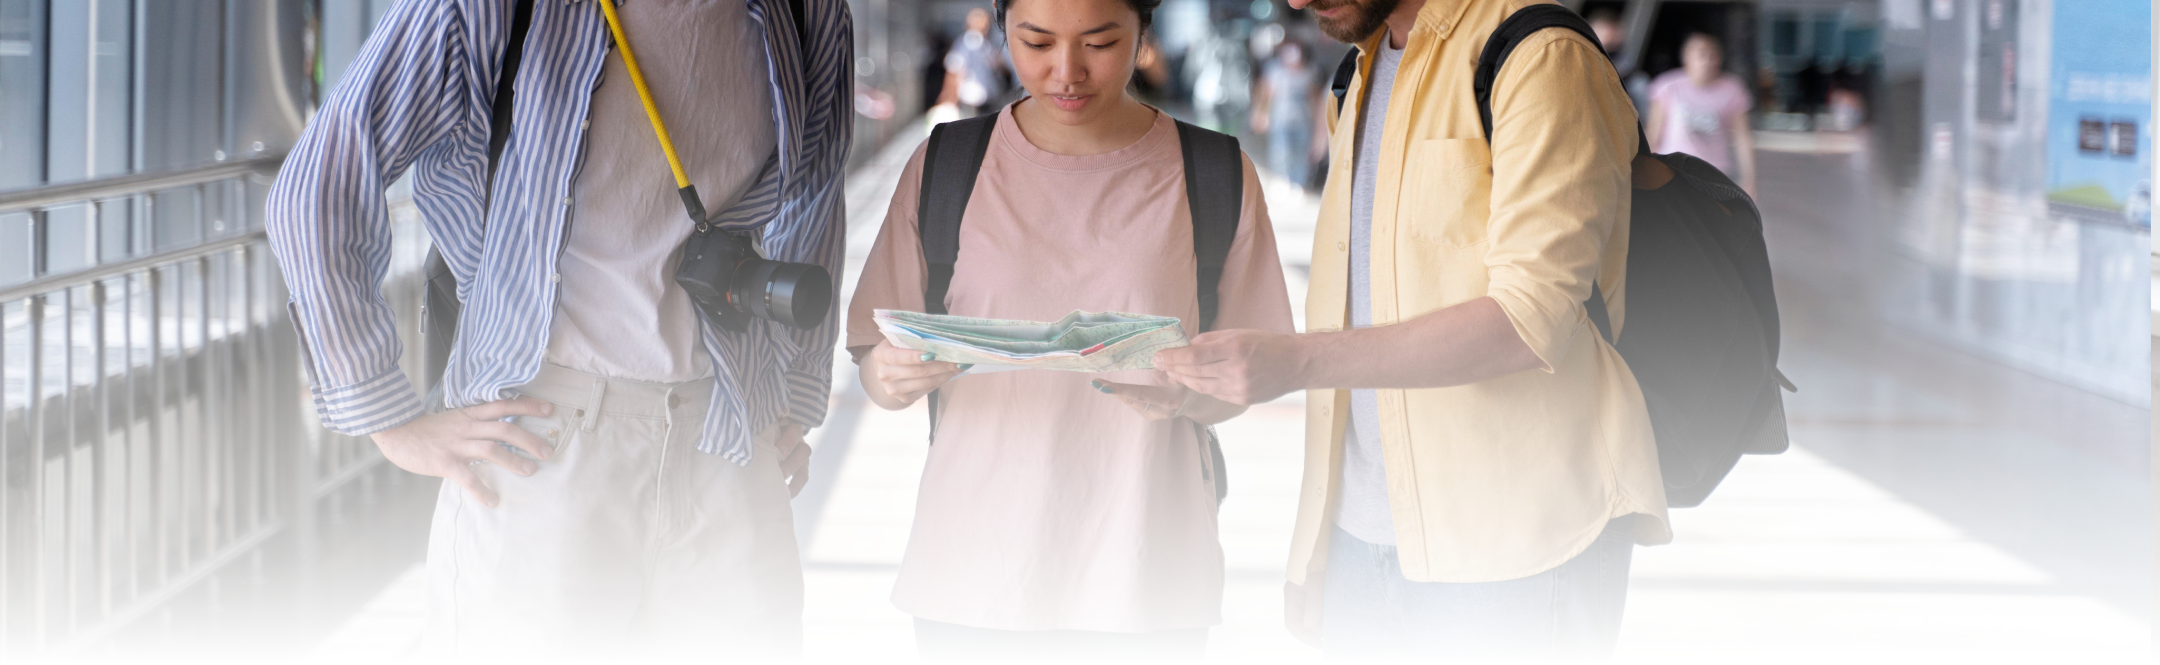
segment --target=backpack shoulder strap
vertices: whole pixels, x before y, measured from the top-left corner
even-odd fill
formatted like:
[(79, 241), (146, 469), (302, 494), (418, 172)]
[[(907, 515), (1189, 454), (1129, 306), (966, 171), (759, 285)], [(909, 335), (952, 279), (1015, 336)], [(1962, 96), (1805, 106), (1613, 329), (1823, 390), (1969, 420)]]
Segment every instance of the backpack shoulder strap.
[[(947, 314), (946, 297), (949, 290), (958, 253), (960, 227), (998, 116), (993, 113), (935, 125), (926, 143), (917, 213), (918, 234), (927, 268), (927, 277), (924, 294), (924, 312), (931, 314)], [(931, 440), (934, 444), (940, 410), (938, 390), (927, 394)]]
[(1346, 53), (1336, 69), (1330, 84), (1330, 91), (1333, 97), (1337, 114), (1339, 115), (1344, 105), (1351, 83), (1357, 72), (1357, 59), (1360, 51), (1355, 46)]
[(1560, 27), (1574, 30), (1602, 50), (1602, 46), (1591, 27), (1579, 15), (1563, 6), (1555, 4), (1537, 4), (1517, 10), (1501, 23), (1488, 38), (1479, 58), (1473, 81), (1477, 105), (1484, 134), (1490, 142), (1492, 131), (1491, 93), (1498, 72), (1514, 49), (1526, 38), (1547, 28)]
[(1237, 138), (1178, 121), (1177, 126), (1183, 159), (1184, 179), (1190, 214), (1197, 271), (1197, 291), (1200, 313), (1200, 331), (1212, 331), (1219, 308), (1219, 282), (1240, 221), (1243, 201), (1243, 161)]
[(919, 235), (928, 270), (928, 279), (924, 293), (925, 313), (946, 314), (945, 304), (958, 254), (959, 234), (963, 216), (977, 179), (998, 115), (994, 113), (941, 124), (934, 128), (928, 141), (923, 166), (917, 216)]
[(514, 8), (512, 22), (498, 78), (496, 92), (492, 102), (488, 159), (488, 186), (492, 189), (493, 177), (508, 139), (513, 117), (514, 83), (521, 64), (526, 39), (530, 26), (534, 0), (519, 0)]

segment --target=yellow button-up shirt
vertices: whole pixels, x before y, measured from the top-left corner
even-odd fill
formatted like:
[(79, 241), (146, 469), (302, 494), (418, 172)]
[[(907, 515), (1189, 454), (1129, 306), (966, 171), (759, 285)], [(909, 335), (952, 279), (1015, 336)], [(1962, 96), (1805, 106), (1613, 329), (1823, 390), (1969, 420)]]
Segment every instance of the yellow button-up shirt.
[[(1370, 271), (1373, 325), (1402, 322), (1480, 297), (1495, 298), (1522, 339), (1547, 367), (1452, 388), (1377, 390), (1381, 442), (1403, 575), (1414, 581), (1479, 582), (1521, 578), (1556, 567), (1586, 549), (1610, 519), (1633, 514), (1637, 542), (1656, 544), (1671, 540), (1653, 435), (1641, 393), (1627, 365), (1593, 326), (1582, 303), (1599, 283), (1616, 332), (1624, 320), (1631, 161), (1638, 145), (1636, 115), (1609, 61), (1591, 42), (1565, 29), (1544, 30), (1522, 41), (1499, 73), (1492, 95), (1494, 131), (1489, 145), (1481, 129), (1471, 80), (1485, 40), (1507, 15), (1538, 0), (1427, 0), (1409, 33), (1383, 125), (1365, 129), (1383, 132), (1374, 190)], [(1306, 318), (1312, 331), (1341, 330), (1347, 322), (1351, 190), (1364, 85), (1384, 30), (1364, 42), (1346, 105), (1333, 122), (1332, 165), (1317, 230)], [(1349, 390), (1310, 390), (1304, 484), (1289, 570), (1290, 582), (1302, 584), (1322, 571), (1340, 468)]]

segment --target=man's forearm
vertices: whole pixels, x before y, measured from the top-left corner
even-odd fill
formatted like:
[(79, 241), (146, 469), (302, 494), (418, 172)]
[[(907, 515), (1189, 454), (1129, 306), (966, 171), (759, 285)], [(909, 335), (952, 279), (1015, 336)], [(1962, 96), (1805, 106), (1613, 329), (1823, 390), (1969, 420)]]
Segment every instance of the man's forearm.
[(1305, 388), (1430, 388), (1469, 384), (1525, 370), (1543, 368), (1545, 363), (1523, 342), (1497, 301), (1483, 297), (1395, 324), (1335, 332), (1313, 333), (1298, 336), (1298, 370)]

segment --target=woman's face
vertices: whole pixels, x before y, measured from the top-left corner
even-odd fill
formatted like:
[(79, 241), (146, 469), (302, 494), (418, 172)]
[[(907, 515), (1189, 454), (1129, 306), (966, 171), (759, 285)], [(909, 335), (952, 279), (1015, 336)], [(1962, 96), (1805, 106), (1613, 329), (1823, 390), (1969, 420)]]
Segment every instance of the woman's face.
[(1122, 0), (1013, 0), (1007, 11), (1006, 35), (1015, 70), (1022, 84), (1054, 121), (1070, 126), (1084, 125), (1115, 109), (1135, 71), (1140, 31), (1138, 14)]
[(1687, 40), (1683, 46), (1682, 57), (1683, 66), (1689, 77), (1699, 83), (1715, 80), (1722, 72), (1722, 56), (1720, 47), (1714, 40), (1697, 36)]

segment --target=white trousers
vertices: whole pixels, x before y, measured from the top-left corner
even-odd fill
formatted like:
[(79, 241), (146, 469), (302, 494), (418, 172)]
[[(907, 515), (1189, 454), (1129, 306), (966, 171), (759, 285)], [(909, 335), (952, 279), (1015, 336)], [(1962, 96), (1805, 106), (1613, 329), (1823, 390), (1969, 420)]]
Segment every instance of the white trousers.
[(696, 450), (714, 381), (660, 384), (606, 378), (546, 364), (536, 380), (519, 391), (554, 404), (553, 417), (521, 417), (516, 424), (554, 443), (557, 453), (527, 478), (486, 462), (475, 466), (481, 479), (501, 495), (497, 507), (486, 507), (452, 482), (442, 484), (427, 553), (430, 597), (426, 652), (458, 660), (589, 661), (595, 657), (633, 655), (643, 659), (760, 662), (793, 660), (800, 654), (802, 575), (787, 491), (773, 446), (778, 427), (759, 434), (751, 462), (746, 467)]

